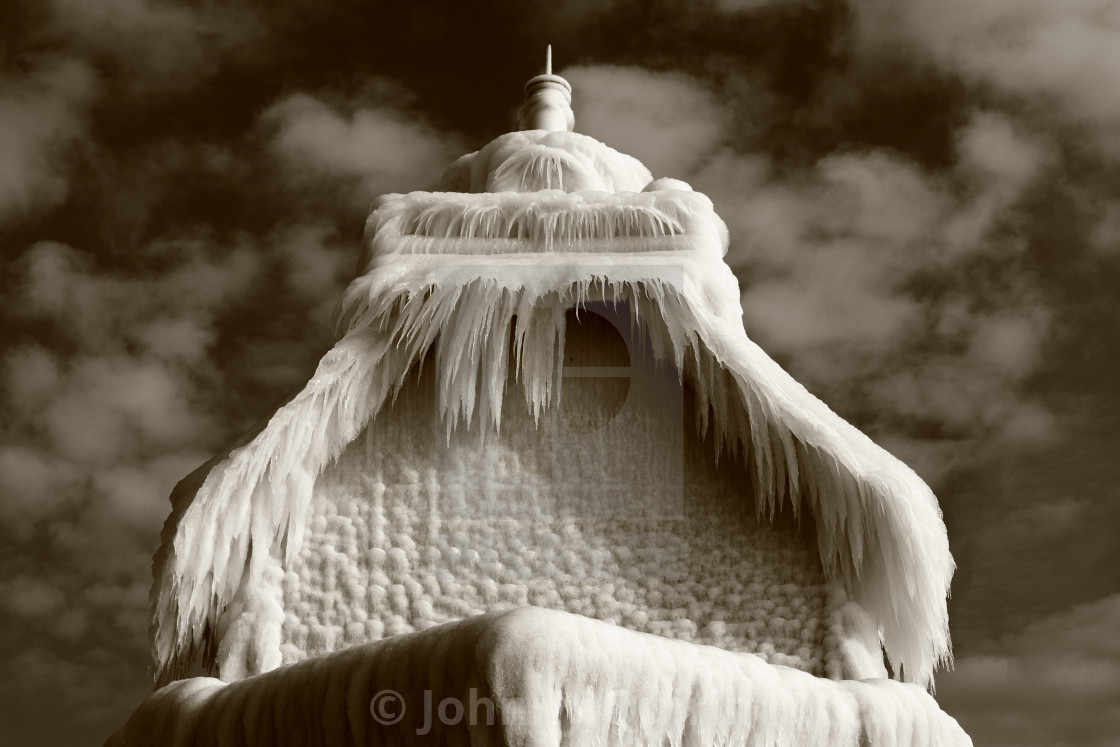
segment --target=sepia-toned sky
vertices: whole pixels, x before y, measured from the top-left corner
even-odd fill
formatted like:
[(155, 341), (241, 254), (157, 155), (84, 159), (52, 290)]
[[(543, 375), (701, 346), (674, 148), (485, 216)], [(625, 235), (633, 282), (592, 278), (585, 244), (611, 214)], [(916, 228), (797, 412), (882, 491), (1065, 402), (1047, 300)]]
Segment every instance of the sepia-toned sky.
[(657, 176), (679, 177), (710, 196), (732, 231), (728, 261), (739, 277), (747, 332), (808, 388), (920, 472), (939, 495), (958, 565), (950, 607), (957, 668), (937, 677), (938, 700), (982, 746), (1115, 746), (1120, 729), (1120, 355), (1120, 0), (510, 0), (426, 2), (422, 0), (5, 0), (0, 17), (0, 731), (11, 746), (101, 744), (147, 692), (145, 620), (151, 561), (173, 484), (263, 419), (304, 381), (330, 343), (330, 312), (356, 261), (367, 207), (379, 193), (434, 188), (446, 163), (510, 129), (524, 81), (541, 70), (545, 43), (553, 43), (556, 69), (573, 83), (577, 128), (643, 160)]

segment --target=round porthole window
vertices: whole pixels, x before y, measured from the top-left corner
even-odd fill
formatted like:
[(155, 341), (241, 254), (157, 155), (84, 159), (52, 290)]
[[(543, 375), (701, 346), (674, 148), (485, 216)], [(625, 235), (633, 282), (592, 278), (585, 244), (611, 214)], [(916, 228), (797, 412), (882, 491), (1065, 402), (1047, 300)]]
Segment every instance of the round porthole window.
[(561, 388), (560, 425), (569, 434), (589, 433), (601, 429), (617, 416), (625, 405), (631, 389), (631, 353), (623, 330), (629, 331), (629, 320), (623, 305), (616, 308), (607, 305), (590, 305), (566, 311), (566, 328)]

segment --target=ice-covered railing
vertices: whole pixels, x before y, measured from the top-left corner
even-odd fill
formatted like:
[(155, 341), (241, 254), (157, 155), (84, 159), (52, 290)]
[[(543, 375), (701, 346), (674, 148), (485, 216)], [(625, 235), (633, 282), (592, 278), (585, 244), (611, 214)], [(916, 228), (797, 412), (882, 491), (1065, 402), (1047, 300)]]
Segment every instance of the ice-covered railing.
[(671, 211), (659, 206), (623, 203), (613, 196), (605, 206), (585, 199), (578, 202), (562, 192), (555, 200), (550, 194), (534, 200), (514, 199), (474, 198), (474, 204), (461, 205), (435, 195), (432, 204), (415, 206), (403, 224), (403, 233), (434, 238), (491, 239), (526, 239), (544, 247), (549, 247), (558, 241), (577, 242), (589, 239), (613, 239), (629, 237), (658, 237), (683, 234), (684, 230), (679, 202), (670, 202)]
[(746, 747), (967, 747), (972, 741), (921, 687), (885, 680), (827, 680), (793, 669), (769, 664), (760, 658), (635, 632), (600, 621), (551, 610), (526, 608), (479, 616), (353, 648), (229, 684), (209, 677), (175, 682), (150, 696), (105, 747), (267, 744), (276, 747), (291, 745), (435, 745), (508, 746), (613, 745), (617, 747), (742, 745)]
[(695, 251), (724, 253), (726, 246), (726, 230), (707, 197), (696, 192), (670, 189), (636, 193), (609, 193), (590, 191), (567, 193), (558, 190), (530, 193), (418, 193), (385, 195), (377, 201), (366, 226), (373, 254), (444, 254), (477, 255), (510, 253), (637, 252)]

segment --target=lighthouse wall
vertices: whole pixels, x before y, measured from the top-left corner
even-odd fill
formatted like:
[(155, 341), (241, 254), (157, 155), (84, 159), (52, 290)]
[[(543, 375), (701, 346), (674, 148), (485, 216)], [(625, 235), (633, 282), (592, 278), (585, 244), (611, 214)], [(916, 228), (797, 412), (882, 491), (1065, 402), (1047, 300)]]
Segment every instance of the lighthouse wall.
[[(555, 402), (537, 421), (519, 396), (505, 398), (500, 432), (481, 432), (479, 423), (449, 434), (439, 413), (431, 364), (417, 368), (391, 408), (384, 410), (317, 480), (299, 554), (287, 570), (274, 569), (266, 596), (281, 600), (282, 623), (277, 620), (280, 658), (284, 664), (486, 612), (528, 605), (567, 611), (656, 635), (760, 655), (768, 661), (835, 678), (880, 674), (873, 660), (879, 653), (873, 630), (858, 641), (860, 612), (823, 573), (808, 511), (795, 518), (789, 509), (772, 517), (756, 513), (748, 469), (698, 432), (691, 394), (673, 369), (658, 365), (627, 339), (625, 325), (605, 312), (570, 321)], [(217, 657), (222, 675), (252, 673), (237, 656)]]

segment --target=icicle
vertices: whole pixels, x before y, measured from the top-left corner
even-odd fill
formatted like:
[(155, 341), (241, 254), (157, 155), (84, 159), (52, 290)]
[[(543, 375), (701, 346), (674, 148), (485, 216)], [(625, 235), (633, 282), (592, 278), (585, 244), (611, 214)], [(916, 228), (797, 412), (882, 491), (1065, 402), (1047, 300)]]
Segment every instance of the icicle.
[[(482, 254), (552, 251), (582, 251), (593, 241), (597, 250), (644, 252), (657, 249), (659, 240), (667, 251), (712, 246), (711, 207), (703, 196), (692, 197), (696, 206), (682, 206), (680, 197), (653, 192), (623, 196), (602, 193), (546, 194), (534, 191), (528, 194), (465, 195), (434, 193), (399, 203), (390, 196), (383, 197), (375, 223), (379, 232), (378, 246), (385, 247), (388, 235), (396, 235), (395, 250), (413, 253)], [(531, 189), (586, 189), (596, 176), (582, 172), (582, 166), (564, 153), (541, 146), (520, 151), (496, 171), (494, 178), (502, 183), (508, 179), (522, 191)]]

